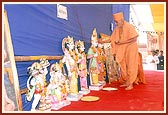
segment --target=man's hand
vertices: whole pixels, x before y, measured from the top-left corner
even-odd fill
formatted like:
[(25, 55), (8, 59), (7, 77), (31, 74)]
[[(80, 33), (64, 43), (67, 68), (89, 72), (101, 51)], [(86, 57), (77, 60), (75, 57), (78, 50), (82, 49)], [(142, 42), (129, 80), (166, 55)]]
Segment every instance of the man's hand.
[(103, 43), (102, 39), (98, 39), (98, 43), (102, 43), (101, 44)]

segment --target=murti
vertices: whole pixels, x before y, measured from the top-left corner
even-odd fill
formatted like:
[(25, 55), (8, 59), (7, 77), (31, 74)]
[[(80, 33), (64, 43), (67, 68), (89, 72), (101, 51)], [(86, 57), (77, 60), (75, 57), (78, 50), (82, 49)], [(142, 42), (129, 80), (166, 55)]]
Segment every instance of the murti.
[(105, 82), (106, 72), (106, 68), (105, 64), (106, 60), (104, 49), (102, 44), (98, 44), (98, 55), (97, 59), (98, 65), (99, 74), (98, 75), (98, 79), (99, 83), (104, 83)]
[(98, 44), (97, 35), (96, 28), (94, 28), (91, 38), (91, 46), (88, 51), (87, 54), (87, 59), (91, 59), (89, 61), (89, 71), (91, 78), (91, 85), (95, 85), (98, 84), (98, 73), (99, 75), (98, 64), (97, 58), (98, 56)]
[[(46, 103), (46, 100), (45, 100), (47, 88), (46, 87), (46, 73), (47, 75), (48, 71), (46, 71), (46, 69), (49, 65), (49, 63), (41, 63), (35, 62), (29, 67), (28, 68), (28, 73), (29, 77), (27, 81), (27, 86), (28, 90), (26, 94), (26, 97), (28, 101), (31, 101), (34, 94), (34, 99), (32, 104), (32, 108), (31, 111), (37, 110), (36, 109), (36, 108), (39, 102), (41, 102), (41, 106), (45, 104), (45, 108), (44, 106), (43, 109), (49, 109), (51, 107), (49, 103)], [(45, 69), (45, 73), (44, 71)]]
[(75, 50), (73, 37), (68, 36), (68, 37), (63, 39), (62, 43), (64, 54), (62, 61), (64, 64), (65, 62), (68, 71), (68, 75), (70, 84), (70, 91), (69, 93), (73, 95), (77, 95), (78, 93), (78, 70), (77, 63), (78, 57)]
[(62, 74), (62, 70), (60, 64), (56, 62), (57, 63), (52, 64), (50, 68), (50, 82), (47, 88), (47, 95), (48, 97), (51, 101), (51, 105), (52, 107), (50, 108), (57, 110), (66, 105), (70, 104), (71, 103), (66, 100), (67, 93), (66, 84), (67, 86), (66, 81), (66, 79), (64, 75)]
[(78, 66), (78, 72), (80, 79), (81, 90), (83, 91), (84, 90), (88, 90), (87, 79), (87, 64), (86, 55), (84, 51), (85, 50), (84, 43), (85, 42), (78, 40), (80, 41), (76, 41), (75, 43), (75, 47), (77, 51), (78, 57), (78, 62), (77, 60)]

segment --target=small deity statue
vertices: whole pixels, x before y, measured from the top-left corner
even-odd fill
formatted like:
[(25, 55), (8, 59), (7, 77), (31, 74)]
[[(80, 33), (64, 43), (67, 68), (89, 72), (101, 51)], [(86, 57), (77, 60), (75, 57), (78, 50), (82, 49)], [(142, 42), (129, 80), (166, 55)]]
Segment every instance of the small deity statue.
[(40, 59), (40, 64), (42, 68), (40, 72), (40, 73), (44, 74), (45, 77), (48, 73), (48, 71), (47, 67), (51, 65), (50, 64), (47, 59), (43, 58)]
[(97, 57), (98, 59), (98, 44), (97, 33), (96, 28), (94, 28), (91, 38), (91, 46), (88, 51), (87, 54), (87, 59), (89, 59), (89, 71), (91, 79), (91, 85), (97, 85), (98, 83), (98, 74), (99, 76), (98, 62)]
[(62, 43), (62, 47), (64, 54), (62, 61), (62, 63), (65, 63), (67, 68), (69, 81), (70, 83), (70, 92), (68, 92), (72, 95), (78, 95), (78, 69), (77, 64), (78, 58), (77, 54), (75, 50), (74, 40), (73, 37), (68, 36), (68, 37), (63, 39)]
[[(26, 94), (26, 97), (28, 101), (31, 101), (34, 94), (34, 101), (33, 99), (32, 107), (31, 111), (37, 110), (36, 109), (37, 106), (40, 101), (44, 102), (46, 94), (46, 77), (42, 72), (41, 74), (42, 70), (42, 64), (38, 63), (39, 62), (35, 62), (29, 67), (28, 68), (28, 73), (29, 77), (27, 81), (27, 86), (28, 90)], [(50, 107), (51, 106), (47, 104), (46, 103), (43, 109), (43, 110), (45, 109), (49, 109)]]
[(59, 65), (56, 61), (56, 63), (52, 64), (50, 70), (50, 82), (47, 88), (47, 93), (48, 97), (51, 101), (51, 105), (52, 107), (50, 108), (57, 110), (66, 105), (69, 105), (70, 103), (70, 102), (66, 100), (66, 97), (68, 93), (67, 91), (69, 90), (66, 89), (68, 84), (65, 83), (67, 83), (66, 80), (65, 76), (62, 74), (62, 70), (60, 64)]
[(86, 55), (84, 51), (85, 50), (84, 43), (85, 42), (78, 40), (80, 41), (76, 41), (75, 44), (75, 46), (77, 50), (78, 54), (77, 52), (78, 56), (78, 63), (77, 61), (78, 65), (78, 73), (80, 77), (80, 83), (82, 92), (83, 91), (88, 90), (87, 79), (87, 68)]
[(105, 62), (106, 64), (106, 59), (103, 47), (103, 45), (99, 43), (98, 46), (98, 55), (97, 59), (98, 65), (99, 74), (98, 75), (98, 79), (99, 83), (105, 83), (106, 73), (106, 69)]

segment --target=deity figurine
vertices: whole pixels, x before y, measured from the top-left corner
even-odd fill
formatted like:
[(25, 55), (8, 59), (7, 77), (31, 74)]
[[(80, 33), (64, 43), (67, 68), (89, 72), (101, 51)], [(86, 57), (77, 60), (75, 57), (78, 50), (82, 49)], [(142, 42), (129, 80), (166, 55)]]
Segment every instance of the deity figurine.
[(35, 62), (29, 67), (28, 68), (28, 73), (29, 77), (27, 81), (27, 86), (28, 90), (26, 94), (26, 97), (28, 101), (31, 101), (34, 94), (34, 99), (32, 105), (31, 111), (35, 111), (37, 106), (39, 103), (41, 101), (46, 104), (41, 104), (41, 108), (39, 109), (44, 110), (46, 110), (51, 108), (51, 106), (48, 102), (47, 104), (45, 99), (46, 93), (46, 77), (44, 73), (40, 73), (42, 72), (42, 64), (38, 63), (39, 62)]
[(87, 59), (89, 59), (89, 70), (91, 82), (91, 84), (92, 85), (88, 87), (92, 90), (95, 90), (94, 89), (94, 88), (92, 89), (91, 87), (92, 86), (96, 86), (98, 89), (99, 90), (101, 89), (99, 88), (103, 88), (98, 86), (102, 85), (98, 83), (98, 76), (100, 72), (99, 73), (98, 60), (98, 44), (97, 33), (96, 28), (94, 28), (91, 38), (91, 46), (88, 51), (87, 54)]
[(63, 107), (64, 106), (69, 105), (70, 103), (70, 101), (66, 100), (66, 97), (68, 93), (67, 94), (66, 80), (65, 76), (62, 73), (62, 72), (60, 64), (59, 65), (56, 61), (56, 63), (52, 64), (50, 68), (50, 82), (47, 88), (47, 95), (48, 97), (51, 101), (51, 107), (52, 105), (51, 109), (57, 110)]
[(87, 77), (87, 64), (86, 55), (84, 51), (85, 50), (84, 43), (85, 42), (78, 40), (80, 41), (76, 41), (75, 43), (75, 47), (77, 51), (78, 59), (78, 63), (77, 61), (78, 65), (78, 72), (80, 79), (81, 90), (80, 92), (84, 94), (88, 94), (90, 91), (88, 88)]
[(98, 79), (99, 83), (105, 85), (106, 83), (105, 79), (106, 81), (106, 65), (105, 67), (106, 60), (105, 53), (103, 47), (103, 45), (99, 43), (98, 46), (98, 55), (97, 59), (98, 65), (99, 74), (98, 75)]
[(67, 96), (68, 100), (77, 101), (81, 96), (81, 94), (79, 94), (78, 85), (78, 69), (77, 64), (78, 58), (77, 54), (75, 50), (74, 40), (73, 37), (68, 36), (68, 37), (63, 39), (62, 43), (62, 47), (64, 54), (62, 61), (62, 63), (65, 63), (66, 64), (66, 68), (67, 68), (70, 87), (70, 91), (68, 97)]
[(40, 64), (42, 68), (40, 72), (40, 73), (44, 74), (45, 77), (48, 73), (48, 71), (47, 67), (51, 65), (50, 64), (47, 59), (43, 58), (40, 59)]
[[(106, 62), (105, 66), (106, 64), (106, 71), (107, 71), (106, 75), (107, 73), (106, 78), (106, 82), (107, 80), (110, 85), (111, 83), (112, 82), (117, 81), (120, 76), (120, 70), (119, 65), (116, 60), (115, 57), (116, 56), (112, 54), (112, 50), (111, 43), (103, 43), (102, 46), (103, 44), (103, 48), (105, 55), (104, 55), (106, 58)], [(102, 41), (109, 39), (110, 39), (110, 36), (106, 35), (107, 34), (100, 33), (101, 38), (99, 38), (103, 40)]]

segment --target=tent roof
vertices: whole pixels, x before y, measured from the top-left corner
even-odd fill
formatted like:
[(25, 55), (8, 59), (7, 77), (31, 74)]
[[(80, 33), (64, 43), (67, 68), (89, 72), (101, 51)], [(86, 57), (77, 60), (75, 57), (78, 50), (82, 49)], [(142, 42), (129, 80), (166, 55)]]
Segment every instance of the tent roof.
[(164, 29), (164, 4), (150, 4), (150, 6), (153, 18), (154, 21), (153, 26), (155, 31), (162, 31), (163, 33)]
[(162, 32), (166, 31), (164, 30), (165, 16), (165, 4), (161, 3), (156, 3), (158, 4), (136, 4), (135, 6), (135, 4), (130, 7), (133, 9), (133, 10), (136, 16), (138, 22), (143, 26), (144, 30), (145, 31), (149, 31)]

